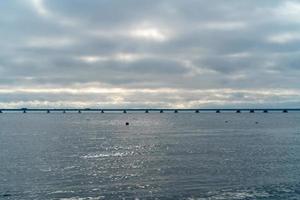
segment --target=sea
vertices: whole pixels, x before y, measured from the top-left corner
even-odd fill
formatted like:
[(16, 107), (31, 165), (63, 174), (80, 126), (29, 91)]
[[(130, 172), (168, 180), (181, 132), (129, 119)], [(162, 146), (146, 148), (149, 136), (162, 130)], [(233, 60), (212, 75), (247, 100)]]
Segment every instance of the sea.
[(278, 200), (293, 199), (300, 199), (300, 113), (295, 112), (283, 113), (279, 112), (261, 113), (104, 113), (63, 113), (6, 113), (0, 114), (0, 200), (10, 200), (45, 200), (49, 199), (74, 200), (122, 199), (175, 199), (198, 200), (216, 200), (231, 199), (235, 200), (266, 199)]

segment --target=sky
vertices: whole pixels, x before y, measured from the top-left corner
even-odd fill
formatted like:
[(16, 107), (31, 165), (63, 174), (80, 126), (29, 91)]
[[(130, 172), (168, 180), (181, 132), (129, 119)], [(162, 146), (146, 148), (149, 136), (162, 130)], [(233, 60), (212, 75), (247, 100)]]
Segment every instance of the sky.
[(114, 108), (222, 108), (250, 107), (254, 108), (269, 107), (300, 107), (300, 1), (290, 0), (152, 0), (4, 0), (0, 0), (0, 108), (18, 108), (22, 107), (35, 108), (45, 107)]

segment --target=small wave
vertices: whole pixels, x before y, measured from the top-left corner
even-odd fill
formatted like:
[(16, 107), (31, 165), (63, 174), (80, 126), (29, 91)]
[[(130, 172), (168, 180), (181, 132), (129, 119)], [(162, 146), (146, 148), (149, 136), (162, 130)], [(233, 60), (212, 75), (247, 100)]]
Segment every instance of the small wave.
[(52, 170), (52, 168), (51, 167), (45, 168), (47, 167), (43, 168), (38, 169), (42, 172), (51, 172)]
[(58, 190), (56, 191), (51, 192), (48, 194), (61, 194), (70, 193), (74, 193), (74, 191), (70, 190), (71, 191)]
[(261, 198), (266, 198), (270, 197), (270, 194), (266, 192), (262, 191), (262, 192), (253, 191), (249, 190), (250, 191), (247, 190), (243, 191), (222, 191), (214, 193), (208, 194), (208, 196), (206, 197), (196, 197), (198, 198), (192, 197), (186, 199), (189, 200), (224, 200), (228, 199), (237, 200), (254, 199)]
[(104, 196), (100, 196), (98, 197), (76, 197), (64, 198), (60, 198), (60, 200), (98, 200), (106, 198)]
[(118, 152), (114, 153), (107, 153), (93, 154), (89, 154), (82, 157), (86, 159), (94, 158), (98, 158), (113, 157), (121, 157), (129, 155), (131, 153), (121, 152)]
[(67, 166), (62, 169), (64, 170), (70, 170), (76, 168), (76, 166)]
[(214, 196), (210, 199), (234, 199), (238, 200), (251, 198), (255, 198), (268, 197), (269, 195), (268, 193), (262, 192), (261, 193), (248, 191), (239, 191), (237, 192), (224, 192), (220, 194)]

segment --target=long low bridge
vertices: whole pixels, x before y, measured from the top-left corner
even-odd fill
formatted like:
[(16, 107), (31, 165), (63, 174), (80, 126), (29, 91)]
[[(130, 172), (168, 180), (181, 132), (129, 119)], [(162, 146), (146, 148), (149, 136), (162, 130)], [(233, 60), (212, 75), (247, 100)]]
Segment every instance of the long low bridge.
[(107, 109), (93, 108), (29, 108), (7, 109), (1, 109), (0, 107), (0, 113), (6, 113), (19, 112), (24, 113), (31, 112), (35, 113), (40, 112), (50, 113), (54, 112), (56, 113), (60, 112), (61, 113), (65, 113), (69, 112), (71, 113), (78, 112), (76, 113), (91, 112), (97, 112), (101, 113), (112, 112), (126, 113), (131, 112), (138, 112), (151, 113), (149, 112), (158, 113), (171, 112), (175, 113), (184, 112), (192, 112), (196, 113), (205, 112), (213, 112), (217, 113), (226, 112), (234, 112), (236, 113), (247, 112), (251, 113), (260, 112), (266, 113), (271, 112), (281, 112), (285, 113), (292, 112), (299, 112), (300, 108), (258, 108), (254, 109), (248, 108), (240, 108), (242, 109), (235, 108), (213, 109), (196, 109), (198, 108), (192, 109), (187, 109), (165, 108), (167, 109), (159, 108), (153, 108), (149, 109), (145, 108), (131, 108), (127, 109), (123, 108), (113, 109), (105, 108)]

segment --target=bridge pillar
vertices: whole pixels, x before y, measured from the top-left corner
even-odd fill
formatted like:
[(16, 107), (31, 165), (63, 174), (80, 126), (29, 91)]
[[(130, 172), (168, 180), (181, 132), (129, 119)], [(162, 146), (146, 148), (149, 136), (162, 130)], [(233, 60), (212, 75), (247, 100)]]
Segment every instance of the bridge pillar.
[(160, 113), (163, 113), (165, 111), (161, 110), (160, 109)]
[(264, 113), (268, 113), (268, 110), (263, 110)]
[(240, 110), (236, 110), (236, 113), (241, 113), (241, 111)]
[(178, 113), (178, 110), (174, 110), (174, 113)]
[(145, 113), (149, 113), (149, 110), (145, 110)]
[(123, 110), (123, 113), (127, 113), (127, 111), (125, 110)]
[(104, 113), (104, 110), (101, 110), (101, 113)]
[(64, 109), (63, 111), (64, 115), (66, 112)]
[(195, 113), (199, 113), (199, 110), (195, 110)]
[(250, 110), (250, 113), (254, 113), (255, 111), (254, 110)]
[(1, 109), (0, 112), (1, 113), (3, 113)]
[(288, 110), (283, 110), (283, 113), (288, 113)]
[(220, 110), (216, 110), (216, 113), (220, 113)]
[(79, 115), (81, 112), (81, 110), (78, 110)]
[(47, 110), (47, 113), (50, 113), (50, 110)]

